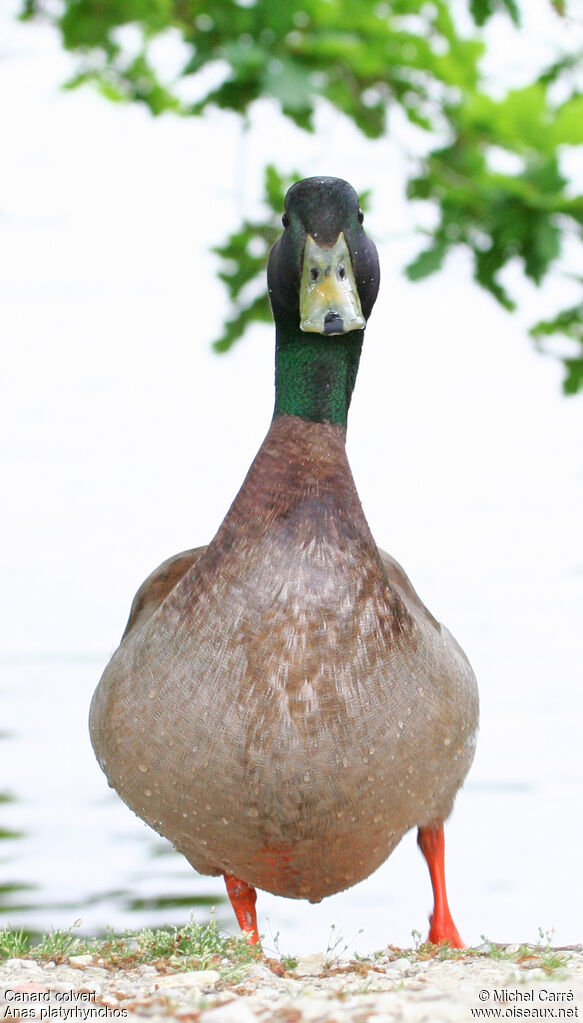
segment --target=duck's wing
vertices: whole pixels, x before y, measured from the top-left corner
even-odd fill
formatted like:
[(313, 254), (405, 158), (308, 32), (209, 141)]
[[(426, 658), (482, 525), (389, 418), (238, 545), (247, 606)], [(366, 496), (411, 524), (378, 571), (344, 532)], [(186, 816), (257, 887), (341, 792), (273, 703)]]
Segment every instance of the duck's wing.
[(401, 565), (390, 555), (379, 548), (378, 550), (390, 584), (396, 589), (406, 606), (410, 609), (414, 609), (418, 612), (436, 629), (441, 630), (442, 626), (434, 617), (421, 600)]
[(122, 637), (122, 641), (138, 626), (148, 620), (184, 575), (195, 564), (207, 548), (204, 546), (179, 553), (166, 560), (151, 573), (139, 588), (133, 600), (128, 621)]

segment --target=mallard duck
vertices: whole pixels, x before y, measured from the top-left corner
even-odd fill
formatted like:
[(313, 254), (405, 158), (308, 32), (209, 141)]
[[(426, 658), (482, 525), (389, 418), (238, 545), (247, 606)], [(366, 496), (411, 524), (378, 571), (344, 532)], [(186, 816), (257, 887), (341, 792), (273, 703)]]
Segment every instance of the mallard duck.
[(473, 758), (479, 716), (475, 676), (461, 647), (421, 602), (400, 564), (376, 546), (363, 512), (345, 452), (346, 421), (367, 322), (379, 289), (377, 248), (365, 232), (358, 197), (347, 181), (315, 176), (295, 183), (286, 196), (282, 234), (269, 255), (268, 286), (276, 327), (276, 397), (272, 425), (212, 543), (174, 556), (154, 571), (137, 592), (123, 637), (95, 692), (90, 713), (91, 738), (97, 758), (110, 783), (134, 812), (172, 843), (201, 874), (222, 875), (239, 924), (252, 942), (259, 942), (254, 889), (317, 902), (364, 879), (384, 861), (409, 829), (418, 827), (418, 842), (428, 864), (434, 893), (429, 941), (462, 946), (448, 907), (444, 875), (443, 826)]

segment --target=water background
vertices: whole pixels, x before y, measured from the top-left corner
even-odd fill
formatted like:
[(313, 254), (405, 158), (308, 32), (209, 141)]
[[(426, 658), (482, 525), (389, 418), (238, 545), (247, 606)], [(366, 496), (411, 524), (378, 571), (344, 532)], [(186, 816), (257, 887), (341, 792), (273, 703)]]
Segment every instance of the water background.
[[(267, 429), (272, 410), (273, 344), (270, 330), (257, 328), (233, 353), (220, 359), (208, 350), (226, 309), (209, 244), (220, 242), (241, 212), (256, 213), (257, 182), (264, 159), (349, 178), (358, 189), (375, 185), (379, 201), (366, 226), (379, 243), (383, 274), (381, 295), (369, 327), (349, 423), (348, 451), (360, 494), (377, 542), (402, 562), (429, 608), (448, 625), (470, 656), (481, 686), (482, 724), (476, 761), (447, 828), (447, 866), (452, 910), (464, 939), (535, 940), (541, 927), (563, 944), (580, 941), (583, 778), (581, 632), (583, 606), (581, 400), (561, 397), (559, 366), (534, 354), (525, 326), (576, 296), (559, 282), (541, 293), (522, 287), (528, 309), (511, 319), (473, 287), (463, 255), (451, 259), (446, 274), (420, 287), (405, 283), (399, 269), (419, 244), (410, 234), (414, 213), (401, 199), (405, 163), (398, 140), (369, 147), (343, 120), (321, 113), (317, 138), (307, 141), (261, 103), (246, 135), (228, 113), (189, 123), (110, 105), (88, 91), (64, 94), (56, 88), (73, 66), (47, 30), (10, 22), (11, 3), (1, 16), (0, 339), (0, 469), (2, 537), (0, 548), (0, 786), (12, 799), (1, 804), (0, 922), (44, 930), (80, 919), (86, 932), (184, 921), (192, 904), (200, 921), (216, 906), (220, 925), (236, 929), (219, 879), (199, 877), (108, 791), (89, 746), (86, 722), (91, 694), (125, 624), (131, 598), (142, 579), (168, 555), (211, 539)], [(339, 932), (352, 949), (366, 952), (387, 943), (410, 944), (412, 929), (425, 933), (431, 901), (427, 872), (411, 833), (383, 867), (359, 886), (314, 906), (259, 893), (260, 930), (284, 952), (323, 951)], [(548, 45), (543, 30), (532, 46)]]

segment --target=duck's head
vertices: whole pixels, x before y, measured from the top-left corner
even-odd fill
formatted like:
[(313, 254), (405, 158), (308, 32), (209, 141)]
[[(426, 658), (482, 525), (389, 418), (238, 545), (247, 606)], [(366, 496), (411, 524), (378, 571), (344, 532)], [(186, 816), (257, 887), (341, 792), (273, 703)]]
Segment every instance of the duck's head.
[(278, 327), (327, 336), (343, 335), (364, 329), (377, 296), (380, 274), (376, 247), (363, 228), (363, 217), (356, 192), (348, 182), (334, 177), (312, 177), (297, 182), (288, 191), (282, 220), (284, 231), (271, 250), (268, 268), (268, 286), (273, 313)]

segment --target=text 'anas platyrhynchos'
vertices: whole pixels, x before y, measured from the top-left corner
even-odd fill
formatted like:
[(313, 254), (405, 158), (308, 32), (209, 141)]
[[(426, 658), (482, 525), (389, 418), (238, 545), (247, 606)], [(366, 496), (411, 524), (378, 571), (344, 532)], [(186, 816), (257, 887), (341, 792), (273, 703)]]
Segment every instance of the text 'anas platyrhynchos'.
[(348, 182), (317, 176), (298, 182), (287, 192), (282, 234), (269, 255), (268, 284), (276, 328), (276, 400), (272, 424), (237, 496), (210, 545), (172, 557), (153, 572), (137, 592), (123, 638), (96, 690), (90, 713), (91, 738), (100, 765), (123, 800), (156, 831), (167, 837), (201, 874), (223, 874), (240, 927), (258, 942), (255, 888), (316, 902), (365, 878), (383, 862), (410, 828), (418, 827), (418, 842), (429, 866), (435, 901), (428, 940), (462, 945), (446, 901), (442, 828), (473, 758), (478, 718), (477, 686), (468, 660), (449, 632), (427, 611), (401, 567), (374, 543), (357, 494), (345, 452), (346, 419), (359, 363), (365, 326), (379, 289), (377, 249), (364, 230), (357, 196)]

